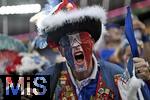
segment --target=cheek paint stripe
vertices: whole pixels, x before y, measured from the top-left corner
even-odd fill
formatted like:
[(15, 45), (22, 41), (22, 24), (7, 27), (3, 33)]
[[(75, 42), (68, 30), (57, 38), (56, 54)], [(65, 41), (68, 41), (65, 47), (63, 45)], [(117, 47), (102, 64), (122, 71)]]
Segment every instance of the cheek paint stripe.
[(74, 66), (74, 61), (72, 52), (72, 48), (70, 47), (65, 48), (65, 51), (64, 51), (66, 59), (67, 59), (67, 61), (72, 68), (75, 69)]

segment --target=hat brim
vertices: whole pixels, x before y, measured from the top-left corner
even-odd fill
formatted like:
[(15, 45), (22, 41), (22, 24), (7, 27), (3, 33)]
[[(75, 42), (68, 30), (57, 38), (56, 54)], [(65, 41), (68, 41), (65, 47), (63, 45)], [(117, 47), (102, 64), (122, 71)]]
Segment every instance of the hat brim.
[(48, 28), (46, 31), (46, 28), (44, 32), (47, 33), (49, 38), (57, 43), (59, 42), (60, 38), (68, 34), (70, 35), (75, 33), (86, 32), (90, 33), (92, 37), (96, 41), (98, 40), (101, 34), (101, 21), (97, 19), (91, 18), (89, 16), (85, 16), (84, 19), (83, 19), (79, 21), (71, 22), (70, 24), (66, 19), (66, 23), (65, 23), (62, 25), (56, 28), (49, 30)]

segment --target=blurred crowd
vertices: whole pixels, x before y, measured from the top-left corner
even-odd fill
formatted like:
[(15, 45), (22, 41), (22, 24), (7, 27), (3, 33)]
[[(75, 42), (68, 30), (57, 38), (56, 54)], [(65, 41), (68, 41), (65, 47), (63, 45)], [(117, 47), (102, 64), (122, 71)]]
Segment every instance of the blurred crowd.
[(2, 45), (1, 44), (0, 51), (0, 75), (12, 75), (10, 74), (17, 75), (31, 75), (36, 74), (36, 73), (41, 71), (58, 62), (65, 60), (63, 57), (61, 57), (56, 47), (52, 49), (48, 47), (44, 49), (39, 49), (34, 47), (34, 43), (33, 45), (29, 43), (28, 46), (21, 41), (11, 37), (12, 36), (6, 36), (2, 34), (0, 35), (1, 39), (0, 41)]
[[(128, 60), (132, 55), (131, 53), (131, 49), (128, 41), (125, 35), (124, 30), (124, 26), (122, 26), (116, 23), (107, 23), (105, 26), (107, 31), (104, 33), (103, 34), (103, 38), (102, 43), (105, 44), (97, 49), (96, 50), (96, 54), (102, 59), (109, 61), (113, 63), (115, 63), (121, 66), (123, 66), (127, 64)], [(150, 53), (149, 55), (150, 47), (150, 41), (149, 39), (150, 35), (150, 31), (148, 31), (148, 27), (136, 17), (133, 17), (133, 25), (134, 33), (137, 43), (140, 56), (141, 57), (145, 59), (150, 63)], [(100, 42), (99, 45), (101, 45)]]

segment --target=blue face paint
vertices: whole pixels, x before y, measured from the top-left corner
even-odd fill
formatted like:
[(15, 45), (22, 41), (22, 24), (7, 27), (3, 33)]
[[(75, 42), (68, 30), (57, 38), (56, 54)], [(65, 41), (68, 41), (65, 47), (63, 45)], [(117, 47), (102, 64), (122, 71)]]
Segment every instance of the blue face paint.
[[(87, 70), (87, 62), (86, 62), (83, 49), (81, 45), (82, 44), (81, 42), (79, 33), (72, 35), (70, 35), (62, 37), (59, 43), (60, 45), (64, 50), (64, 55), (67, 60), (67, 62), (72, 70), (79, 72), (83, 72), (83, 71)], [(81, 58), (82, 60), (81, 62), (80, 58), (75, 58), (74, 56), (78, 57), (76, 56), (80, 55), (83, 57)]]
[(59, 41), (60, 46), (64, 48), (64, 50), (65, 58), (66, 58), (69, 65), (69, 67), (70, 65), (72, 69), (75, 69), (74, 60), (72, 53), (72, 48), (69, 41), (69, 37), (65, 36), (62, 38), (61, 37), (60, 43)]

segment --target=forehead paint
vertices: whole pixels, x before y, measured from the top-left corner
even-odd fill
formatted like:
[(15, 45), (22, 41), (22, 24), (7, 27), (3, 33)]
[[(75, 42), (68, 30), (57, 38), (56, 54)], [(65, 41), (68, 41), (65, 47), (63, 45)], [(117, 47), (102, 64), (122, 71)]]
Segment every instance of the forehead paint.
[(72, 47), (73, 47), (77, 46), (81, 44), (80, 36), (78, 32), (77, 34), (72, 35), (68, 35), (71, 48)]
[(91, 36), (88, 32), (82, 32), (80, 35), (81, 42), (83, 43), (87, 43), (92, 41)]

